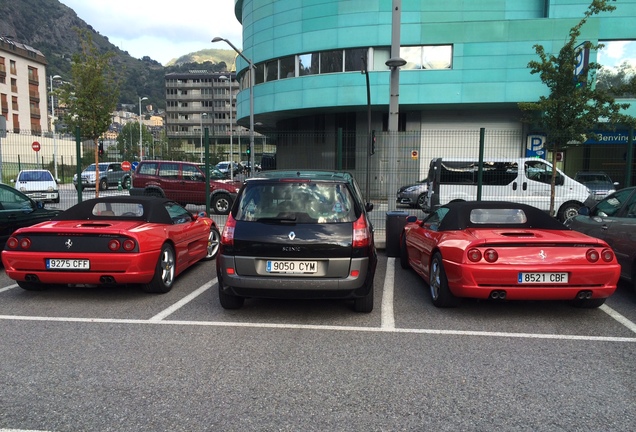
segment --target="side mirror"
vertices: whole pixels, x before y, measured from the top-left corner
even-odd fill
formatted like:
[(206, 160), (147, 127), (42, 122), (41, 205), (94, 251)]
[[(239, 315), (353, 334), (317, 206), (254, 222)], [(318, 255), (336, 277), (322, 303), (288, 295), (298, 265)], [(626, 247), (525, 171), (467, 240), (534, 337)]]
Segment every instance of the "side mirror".
[(590, 214), (590, 208), (586, 206), (582, 206), (584, 207), (580, 207), (578, 211), (578, 214), (584, 216), (589, 216)]
[(417, 216), (413, 215), (409, 215), (406, 219), (407, 224), (408, 223), (412, 223), (417, 221)]

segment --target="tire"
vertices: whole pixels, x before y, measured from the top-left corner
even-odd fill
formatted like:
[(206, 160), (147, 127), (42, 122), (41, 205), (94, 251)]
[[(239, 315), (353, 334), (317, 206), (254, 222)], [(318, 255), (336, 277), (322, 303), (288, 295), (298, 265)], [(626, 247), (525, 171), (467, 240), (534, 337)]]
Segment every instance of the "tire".
[(427, 198), (427, 194), (425, 193), (423, 193), (418, 196), (415, 207), (418, 208), (423, 209), (426, 204)]
[(208, 238), (207, 253), (204, 260), (207, 261), (214, 259), (218, 253), (220, 245), (220, 233), (217, 227), (211, 226), (209, 236)]
[(444, 308), (457, 307), (459, 304), (460, 300), (452, 294), (448, 286), (448, 282), (443, 265), (442, 257), (440, 253), (435, 253), (431, 261), (430, 272), (430, 281), (429, 285), (432, 302), (436, 307)]
[(559, 210), (557, 215), (557, 219), (562, 222), (564, 222), (572, 217), (576, 216), (581, 205), (580, 203), (574, 202), (568, 202), (563, 204)]
[(175, 255), (173, 247), (167, 243), (162, 246), (162, 248), (155, 269), (155, 273), (152, 280), (147, 284), (143, 284), (142, 288), (145, 292), (154, 293), (166, 293), (170, 291), (174, 282), (175, 274)]
[(213, 211), (217, 214), (225, 215), (229, 214), (232, 205), (232, 201), (229, 195), (225, 194), (218, 194), (213, 197), (212, 202), (212, 207)]
[(374, 305), (374, 281), (373, 277), (370, 277), (365, 284), (368, 288), (369, 284), (370, 286), (369, 292), (366, 296), (357, 298), (354, 299), (354, 308), (355, 312), (364, 313), (371, 313), (373, 309)]
[(408, 259), (408, 254), (406, 244), (406, 238), (403, 232), (400, 247), (400, 264), (403, 270), (404, 269), (410, 269), (410, 265)]
[(222, 308), (228, 310), (239, 309), (243, 306), (245, 298), (237, 296), (227, 293), (223, 291), (223, 285), (222, 276), (217, 264), (218, 295), (220, 304), (221, 304)]
[(101, 179), (99, 183), (99, 190), (102, 191), (106, 191), (108, 188), (108, 184), (107, 179)]
[(18, 286), (23, 289), (29, 291), (41, 291), (46, 290), (48, 286), (44, 284), (40, 283), (36, 283), (21, 281), (17, 281)]
[(586, 309), (597, 308), (604, 304), (607, 298), (593, 298), (591, 299), (577, 299), (572, 301), (572, 304), (574, 307)]

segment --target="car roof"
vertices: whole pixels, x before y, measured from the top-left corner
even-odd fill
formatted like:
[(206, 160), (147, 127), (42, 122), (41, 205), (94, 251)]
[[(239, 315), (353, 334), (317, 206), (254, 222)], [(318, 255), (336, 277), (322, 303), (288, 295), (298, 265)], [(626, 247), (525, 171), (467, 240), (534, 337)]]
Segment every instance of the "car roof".
[(273, 170), (263, 171), (246, 181), (262, 179), (288, 179), (292, 178), (297, 179), (324, 180), (341, 181), (349, 183), (353, 183), (354, 177), (349, 172), (339, 171), (315, 170)]
[[(468, 228), (504, 228), (537, 229), (564, 230), (570, 230), (556, 219), (550, 216), (544, 211), (532, 206), (524, 204), (504, 201), (462, 201), (447, 204), (439, 208), (447, 208), (448, 212), (442, 219), (439, 225), (438, 231), (456, 230), (460, 230)], [(521, 209), (525, 214), (527, 219), (527, 223), (511, 224), (492, 224), (482, 223), (476, 224), (470, 221), (470, 214), (473, 209), (483, 209), (487, 210), (496, 209)]]
[(127, 217), (124, 219), (141, 220), (151, 223), (155, 223), (172, 224), (172, 220), (165, 207), (166, 203), (175, 201), (163, 198), (140, 196), (111, 196), (109, 197), (102, 197), (86, 200), (71, 207), (54, 218), (53, 220), (98, 220), (112, 217), (97, 216), (93, 214), (93, 208), (98, 203), (127, 203), (125, 204), (138, 203), (144, 207), (143, 217)]

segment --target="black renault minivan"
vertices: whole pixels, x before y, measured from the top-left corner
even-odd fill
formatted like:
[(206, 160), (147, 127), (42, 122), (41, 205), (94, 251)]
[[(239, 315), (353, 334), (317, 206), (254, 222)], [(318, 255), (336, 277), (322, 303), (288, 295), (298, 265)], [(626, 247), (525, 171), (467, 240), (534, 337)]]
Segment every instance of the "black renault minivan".
[(246, 180), (230, 212), (221, 237), (221, 247), (217, 259), (218, 292), (221, 306), (226, 309), (240, 308), (247, 297), (292, 298), (332, 298), (353, 299), (355, 311), (369, 313), (373, 308), (373, 284), (377, 258), (372, 226), (367, 215), (374, 205), (365, 202), (355, 180), (349, 173), (341, 172), (300, 170), (302, 171), (268, 171)]

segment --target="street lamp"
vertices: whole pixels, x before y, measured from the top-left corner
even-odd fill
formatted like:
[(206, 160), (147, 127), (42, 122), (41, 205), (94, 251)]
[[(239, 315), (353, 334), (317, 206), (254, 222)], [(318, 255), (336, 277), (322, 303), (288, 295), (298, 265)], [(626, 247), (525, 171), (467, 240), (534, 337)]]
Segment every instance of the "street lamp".
[(230, 167), (230, 177), (232, 180), (233, 176), (233, 129), (232, 118), (233, 104), (232, 81), (231, 71), (229, 78), (222, 75), (218, 78), (224, 81), (229, 80), (230, 106), (229, 120), (230, 128), (230, 162), (231, 160)]
[(235, 50), (237, 54), (243, 58), (249, 65), (249, 72), (250, 70), (249, 78), (250, 112), (250, 172), (252, 176), (255, 171), (254, 154), (254, 98), (253, 91), (255, 76), (253, 62), (249, 59), (228, 40), (220, 37), (214, 37), (211, 42), (215, 43), (222, 41), (226, 42), (229, 46)]
[(388, 165), (387, 194), (388, 196), (389, 210), (395, 210), (395, 200), (390, 199), (391, 194), (395, 192), (398, 188), (397, 169), (399, 153), (398, 149), (399, 145), (398, 133), (399, 115), (399, 68), (406, 64), (406, 60), (399, 57), (400, 51), (401, 8), (401, 0), (393, 0), (392, 9), (391, 57), (391, 58), (384, 63), (390, 68), (390, 99), (388, 123), (388, 127), (389, 137), (394, 147), (389, 153)]
[(62, 76), (56, 75), (50, 77), (50, 88), (51, 110), (51, 131), (53, 135), (53, 141), (54, 147), (53, 151), (54, 167), (54, 177), (57, 181), (58, 177), (57, 158), (58, 149), (57, 148), (57, 144), (54, 121), (55, 121), (54, 101), (53, 94), (53, 80), (60, 80)]
[(143, 159), (143, 152), (142, 133), (142, 104), (141, 106), (142, 101), (147, 100), (149, 99), (146, 97), (139, 97), (139, 127), (140, 131), (139, 133), (140, 157), (140, 161), (144, 160)]
[(203, 118), (208, 116), (208, 114), (204, 112), (204, 113), (201, 114), (201, 118), (200, 143), (200, 155), (201, 163), (203, 163)]

